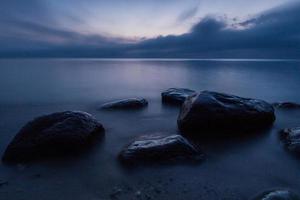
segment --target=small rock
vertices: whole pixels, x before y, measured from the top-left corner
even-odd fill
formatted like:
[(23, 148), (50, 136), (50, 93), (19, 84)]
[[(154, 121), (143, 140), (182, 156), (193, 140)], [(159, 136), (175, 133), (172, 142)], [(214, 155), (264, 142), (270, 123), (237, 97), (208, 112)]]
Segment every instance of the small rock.
[(114, 190), (110, 195), (110, 197), (114, 199), (118, 197), (116, 196), (118, 196), (124, 191), (120, 188), (114, 188)]
[(0, 187), (8, 184), (8, 181), (2, 180), (0, 180)]
[(273, 105), (275, 108), (282, 109), (300, 109), (300, 104), (292, 102), (281, 102), (277, 103), (273, 103)]
[(142, 194), (141, 191), (137, 190), (139, 191), (136, 191), (135, 196), (138, 198), (140, 198)]
[(181, 88), (170, 88), (165, 91), (161, 93), (162, 98), (162, 102), (165, 103), (176, 104), (180, 105), (190, 96), (196, 93), (195, 91), (189, 89)]
[(101, 123), (100, 123), (88, 113), (77, 111), (65, 111), (39, 117), (29, 122), (21, 129), (8, 146), (3, 156), (3, 161), (18, 162), (26, 161), (47, 156), (48, 155), (61, 155), (61, 154), (73, 152), (88, 146), (92, 140), (94, 140), (96, 136), (104, 136), (104, 129)]
[(284, 129), (280, 132), (282, 140), (283, 140), (288, 150), (289, 150), (300, 155), (300, 127), (295, 127), (297, 128), (288, 128)]
[(101, 109), (138, 109), (146, 107), (148, 105), (148, 101), (146, 99), (142, 98), (127, 98), (129, 99), (124, 99), (111, 102), (103, 104), (101, 107)]
[(124, 163), (130, 164), (135, 163), (141, 163), (144, 161), (158, 162), (161, 161), (166, 162), (164, 161), (185, 160), (202, 160), (203, 156), (202, 152), (189, 143), (186, 139), (179, 135), (171, 135), (167, 136), (159, 134), (154, 134), (156, 135), (151, 135), (143, 136), (133, 142), (123, 149), (119, 155), (120, 160)]
[(179, 129), (184, 133), (192, 134), (190, 136), (201, 136), (210, 134), (212, 132), (219, 134), (228, 133), (232, 134), (235, 132), (245, 132), (251, 130), (256, 130), (270, 125), (275, 121), (275, 116), (273, 106), (261, 100), (240, 97), (232, 95), (208, 91), (204, 91), (199, 94), (192, 95), (185, 101), (182, 107), (177, 121)]
[(268, 191), (261, 194), (254, 198), (253, 200), (300, 200), (299, 196), (298, 196), (292, 192), (287, 190), (276, 190), (272, 191)]

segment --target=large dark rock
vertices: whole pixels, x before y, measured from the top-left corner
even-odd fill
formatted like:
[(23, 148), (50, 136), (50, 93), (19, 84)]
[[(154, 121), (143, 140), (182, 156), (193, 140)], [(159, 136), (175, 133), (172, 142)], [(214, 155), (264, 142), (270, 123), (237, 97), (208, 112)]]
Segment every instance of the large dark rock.
[(124, 148), (119, 155), (119, 159), (126, 164), (134, 164), (144, 162), (160, 162), (160, 161), (164, 162), (184, 160), (200, 160), (204, 157), (200, 150), (189, 143), (186, 139), (179, 135), (173, 135), (169, 136), (161, 135), (147, 135), (149, 136), (144, 136), (136, 140)]
[(8, 146), (3, 156), (3, 161), (25, 161), (34, 159), (49, 155), (55, 155), (64, 153), (68, 153), (80, 150), (82, 148), (88, 146), (91, 141), (97, 136), (104, 136), (104, 129), (101, 123), (100, 123), (88, 113), (77, 111), (66, 111), (51, 114), (39, 117), (29, 122), (21, 129)]
[(272, 106), (264, 101), (260, 100), (240, 97), (232, 95), (208, 91), (204, 91), (199, 94), (191, 95), (184, 103), (178, 117), (178, 127), (182, 132), (193, 133), (192, 136), (202, 136), (209, 132), (224, 133), (243, 132), (260, 128), (267, 126), (273, 123), (275, 119), (274, 110)]
[(273, 191), (268, 191), (261, 194), (254, 198), (252, 199), (255, 200), (300, 200), (299, 196), (298, 196), (294, 193), (288, 190), (275, 190)]
[(295, 127), (297, 128), (287, 128), (281, 131), (281, 137), (283, 140), (288, 150), (289, 150), (300, 155), (300, 127)]
[(196, 93), (195, 91), (189, 89), (181, 88), (170, 88), (161, 93), (162, 98), (162, 102), (164, 103), (175, 104), (181, 105), (187, 98), (188, 97)]
[(273, 105), (275, 108), (282, 109), (300, 109), (300, 104), (299, 104), (292, 102), (279, 102), (277, 103), (273, 103)]
[(111, 102), (106, 103), (101, 106), (101, 109), (137, 109), (142, 108), (147, 106), (148, 104), (147, 100), (143, 98), (127, 98), (129, 99), (124, 99)]

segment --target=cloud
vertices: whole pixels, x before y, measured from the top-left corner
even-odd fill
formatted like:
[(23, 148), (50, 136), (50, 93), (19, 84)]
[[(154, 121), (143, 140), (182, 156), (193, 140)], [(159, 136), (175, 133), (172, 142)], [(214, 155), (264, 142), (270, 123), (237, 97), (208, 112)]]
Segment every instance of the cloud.
[(196, 7), (192, 7), (184, 11), (178, 16), (177, 21), (179, 22), (183, 22), (191, 18), (195, 17), (198, 11), (198, 6), (194, 6)]
[(6, 21), (5, 25), (11, 27), (15, 33), (12, 35), (4, 35), (4, 33), (0, 39), (0, 41), (2, 44), (2, 51), (3, 49), (3, 43), (8, 43), (11, 49), (17, 49), (23, 46), (19, 44), (28, 42), (33, 45), (23, 47), (26, 48), (33, 48), (37, 49), (67, 47), (78, 47), (83, 46), (103, 48), (106, 47), (112, 47), (116, 45), (120, 45), (124, 40), (116, 38), (111, 38), (99, 35), (94, 35), (90, 34), (86, 35), (76, 32), (66, 30), (59, 28), (52, 27), (36, 23), (25, 21)]
[[(300, 25), (300, 3), (294, 3), (292, 4), (286, 5), (269, 10), (257, 16), (239, 24), (239, 28), (237, 28), (232, 24), (228, 24), (225, 19), (209, 16), (204, 18), (198, 23), (191, 28), (190, 32), (179, 36), (170, 36), (154, 38), (143, 42), (138, 45), (138, 47), (144, 55), (151, 55), (144, 50), (148, 48), (152, 55), (157, 56), (164, 56), (179, 55), (195, 57), (207, 56), (214, 57), (222, 54), (228, 56), (227, 54), (231, 51), (231, 57), (240, 56), (244, 56), (248, 52), (252, 54), (247, 56), (251, 56), (256, 51), (256, 55), (264, 54), (278, 56), (280, 53), (283, 56), (295, 56), (300, 57)], [(243, 51), (244, 55), (240, 55)]]
[(34, 56), (42, 57), (46, 56), (71, 57), (90, 56), (110, 56), (115, 54), (110, 50), (114, 47), (114, 52), (119, 52), (123, 48), (123, 44), (127, 44), (131, 42), (123, 38), (118, 38), (95, 34), (86, 34), (71, 30), (58, 24), (52, 12), (45, 4), (46, 3), (39, 0), (28, 0), (24, 1), (14, 0), (2, 0), (0, 3), (0, 57), (21, 57)]
[[(116, 38), (102, 35), (84, 34), (64, 29), (52, 23), (48, 25), (42, 24), (37, 20), (32, 18), (8, 20), (2, 20), (0, 27), (3, 26), (9, 27), (9, 31), (0, 34), (0, 55), (4, 57), (7, 56), (47, 56), (70, 57), (180, 57), (234, 57), (295, 58), (300, 58), (300, 2), (284, 5), (264, 12), (247, 20), (240, 22), (229, 22), (225, 17), (207, 16), (203, 18), (191, 28), (189, 32), (181, 35), (176, 35), (162, 36), (133, 43), (121, 38)], [(184, 20), (194, 15), (195, 14), (186, 12), (179, 19)], [(42, 9), (38, 4), (34, 4), (37, 8)]]

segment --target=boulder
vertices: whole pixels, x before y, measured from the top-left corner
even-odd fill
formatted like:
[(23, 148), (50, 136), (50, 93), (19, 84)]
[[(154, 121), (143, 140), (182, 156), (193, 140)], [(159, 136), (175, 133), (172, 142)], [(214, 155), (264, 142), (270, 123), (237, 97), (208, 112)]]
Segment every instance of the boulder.
[(102, 109), (139, 109), (147, 106), (148, 105), (148, 101), (146, 99), (142, 98), (130, 98), (126, 99), (118, 100), (106, 103), (101, 106)]
[(195, 91), (189, 89), (181, 88), (170, 88), (161, 93), (162, 101), (163, 103), (176, 104), (181, 105), (187, 98), (188, 97), (196, 93)]
[(138, 139), (134, 141), (123, 149), (119, 155), (119, 158), (123, 163), (128, 164), (147, 162), (164, 162), (184, 160), (202, 160), (203, 156), (202, 152), (187, 141), (186, 139), (179, 135), (171, 135), (167, 136), (159, 134), (151, 135), (143, 136)]
[(271, 125), (275, 121), (275, 116), (273, 106), (261, 100), (240, 97), (232, 95), (208, 91), (204, 91), (199, 94), (195, 94), (189, 97), (184, 103), (182, 107), (177, 121), (179, 129), (184, 133), (192, 133), (192, 136), (202, 136), (209, 132), (213, 132), (223, 134), (223, 133), (245, 132), (250, 130), (254, 130)]
[(298, 196), (294, 193), (288, 190), (276, 190), (272, 191), (268, 191), (261, 194), (254, 198), (253, 200), (300, 200), (299, 196)]
[(31, 160), (49, 155), (59, 155), (65, 153), (70, 153), (81, 149), (87, 146), (94, 140), (96, 136), (104, 136), (104, 129), (101, 123), (100, 123), (88, 113), (77, 111), (66, 111), (64, 112), (59, 112), (39, 117), (27, 123), (17, 134), (7, 148), (3, 156), (3, 161), (13, 161), (15, 162)]
[(279, 102), (277, 103), (273, 103), (273, 105), (275, 108), (282, 109), (300, 109), (300, 104), (299, 104), (292, 102)]
[(281, 137), (285, 144), (288, 150), (289, 150), (300, 155), (300, 127), (295, 127), (297, 128), (287, 128), (281, 131)]

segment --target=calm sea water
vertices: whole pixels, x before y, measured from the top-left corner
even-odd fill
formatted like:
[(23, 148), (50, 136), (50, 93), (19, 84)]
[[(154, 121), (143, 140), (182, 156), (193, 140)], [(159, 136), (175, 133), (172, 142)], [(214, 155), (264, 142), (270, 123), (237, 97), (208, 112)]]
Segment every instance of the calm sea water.
[[(177, 133), (176, 122), (178, 108), (161, 105), (160, 93), (170, 87), (184, 87), (196, 90), (211, 90), (262, 99), (270, 102), (287, 101), (300, 102), (300, 62), (288, 60), (124, 60), (72, 59), (18, 59), (16, 60), (0, 60), (0, 154), (2, 155), (7, 145), (16, 133), (26, 122), (39, 115), (64, 110), (83, 110), (92, 114), (103, 123), (107, 130), (105, 140), (90, 152), (83, 155), (15, 166), (0, 165), (0, 179), (9, 182), (0, 187), (0, 199), (80, 199), (109, 199), (115, 187), (123, 189), (118, 199), (136, 199), (135, 193), (140, 190), (144, 199), (148, 195), (155, 199), (246, 199), (265, 189), (280, 188), (289, 188), (300, 192), (300, 160), (285, 151), (278, 137), (278, 130), (287, 127), (300, 126), (300, 111), (276, 111), (277, 119), (273, 128), (253, 137), (241, 139), (232, 139), (225, 141), (215, 141), (202, 146), (208, 157), (204, 162), (196, 166), (183, 165), (144, 167), (130, 171), (124, 170), (115, 159), (122, 147), (139, 135), (156, 132)], [(107, 101), (127, 97), (143, 97), (149, 100), (148, 108), (138, 111), (118, 111), (110, 112), (96, 110), (100, 105)]]
[(36, 103), (40, 104), (55, 103), (59, 104), (64, 103), (86, 103), (97, 102), (115, 98), (120, 98), (128, 96), (141, 96), (153, 99), (158, 99), (161, 91), (169, 87), (185, 87), (197, 90), (213, 90), (223, 92), (227, 92), (245, 96), (260, 98), (272, 101), (285, 100), (300, 100), (300, 96), (298, 94), (300, 82), (300, 62), (295, 62), (279, 61), (273, 62), (269, 60), (257, 61), (221, 60), (217, 61), (161, 60), (69, 60), (60, 59), (62, 60), (0, 60), (0, 85), (1, 89), (0, 100), (1, 104), (32, 104)]

